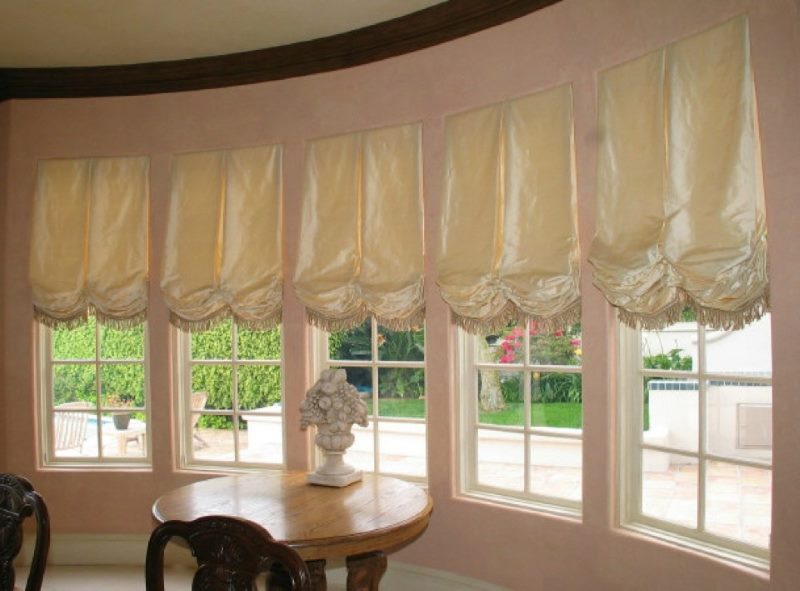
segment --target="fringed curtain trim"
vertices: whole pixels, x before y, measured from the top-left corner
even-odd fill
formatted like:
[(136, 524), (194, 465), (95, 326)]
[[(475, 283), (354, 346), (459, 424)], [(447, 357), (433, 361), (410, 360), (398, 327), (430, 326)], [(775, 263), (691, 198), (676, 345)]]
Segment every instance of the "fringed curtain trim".
[(751, 302), (737, 309), (728, 311), (704, 307), (681, 290), (678, 300), (661, 312), (654, 315), (639, 313), (632, 313), (623, 308), (617, 308), (620, 321), (631, 327), (649, 331), (658, 330), (680, 321), (684, 310), (689, 309), (694, 312), (697, 322), (712, 329), (729, 331), (742, 329), (749, 324), (762, 318), (769, 311), (769, 300), (768, 293), (764, 293)]
[(456, 324), (465, 331), (471, 334), (480, 335), (492, 334), (501, 331), (510, 325), (524, 326), (531, 322), (536, 322), (542, 333), (550, 333), (560, 330), (564, 330), (581, 321), (581, 306), (580, 301), (575, 302), (570, 308), (554, 316), (548, 317), (527, 313), (510, 300), (499, 314), (490, 318), (484, 318), (478, 319), (459, 315), (453, 311), (453, 319)]
[(366, 306), (361, 306), (356, 313), (346, 317), (327, 317), (307, 308), (306, 314), (310, 324), (328, 332), (347, 331), (362, 325), (367, 318), (374, 317), (378, 324), (392, 331), (406, 331), (418, 329), (424, 323), (425, 315), (424, 302), (407, 317), (383, 317), (371, 310)]
[(227, 320), (231, 318), (238, 328), (249, 330), (256, 331), (266, 331), (271, 330), (279, 326), (282, 320), (282, 310), (278, 310), (271, 315), (261, 318), (256, 319), (240, 317), (233, 313), (230, 308), (227, 307), (210, 317), (196, 320), (187, 319), (178, 315), (172, 311), (170, 314), (170, 322), (179, 329), (185, 332), (201, 332), (210, 330)]

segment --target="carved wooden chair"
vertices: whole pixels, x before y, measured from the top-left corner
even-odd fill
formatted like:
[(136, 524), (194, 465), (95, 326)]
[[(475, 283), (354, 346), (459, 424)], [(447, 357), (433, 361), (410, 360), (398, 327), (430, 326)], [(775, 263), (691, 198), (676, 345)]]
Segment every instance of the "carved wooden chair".
[(23, 521), (27, 518), (33, 516), (36, 522), (36, 538), (31, 566), (24, 591), (40, 591), (42, 585), (49, 548), (50, 534), (49, 515), (43, 498), (34, 490), (32, 485), (26, 478), (10, 474), (0, 474), (0, 591), (14, 591), (15, 575), (13, 561), (21, 550), (23, 539)]
[(192, 591), (255, 591), (257, 578), (263, 573), (272, 573), (277, 580), (274, 584), (271, 578), (269, 589), (290, 589), (298, 591), (311, 591), (311, 576), (307, 566), (297, 552), (287, 545), (276, 541), (264, 528), (250, 521), (226, 516), (207, 516), (188, 522), (173, 520), (159, 525), (151, 535), (147, 550), (145, 570), (146, 591), (164, 591), (164, 550), (171, 537), (178, 537), (186, 540), (193, 555), (197, 560), (199, 566), (192, 583)]

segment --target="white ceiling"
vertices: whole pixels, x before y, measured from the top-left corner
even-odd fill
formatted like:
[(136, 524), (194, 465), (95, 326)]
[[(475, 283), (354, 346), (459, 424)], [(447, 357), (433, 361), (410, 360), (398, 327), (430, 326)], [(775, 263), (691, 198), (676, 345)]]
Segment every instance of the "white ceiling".
[(172, 60), (233, 53), (281, 45), (323, 37), (359, 28), (408, 14), (439, 3), (444, 0), (0, 0), (0, 67), (37, 67), (109, 65)]

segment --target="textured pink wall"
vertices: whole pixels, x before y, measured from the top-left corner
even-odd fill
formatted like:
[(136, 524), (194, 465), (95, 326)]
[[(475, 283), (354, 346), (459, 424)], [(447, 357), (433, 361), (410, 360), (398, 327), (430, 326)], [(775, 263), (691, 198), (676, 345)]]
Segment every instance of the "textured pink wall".
[[(565, 0), (558, 5), (497, 28), (407, 56), (344, 71), (241, 88), (147, 97), (12, 102), (10, 112), (9, 193), (3, 276), (5, 369), (2, 388), (7, 413), (1, 435), (8, 468), (32, 476), (49, 501), (55, 532), (144, 533), (150, 530), (149, 506), (162, 492), (199, 477), (175, 471), (171, 431), (172, 372), (167, 314), (158, 291), (171, 152), (281, 142), (285, 147), (285, 277), (291, 277), (297, 235), (304, 140), (320, 136), (411, 121), (423, 122), (427, 253), (435, 252), (442, 168), (443, 118), (447, 114), (569, 82), (574, 85), (577, 167), (582, 247), (586, 254), (593, 227), (596, 144), (595, 81), (598, 71), (745, 12), (750, 13), (753, 60), (757, 78), (767, 193), (774, 327), (774, 458), (773, 559), (770, 577), (613, 528), (616, 519), (614, 350), (615, 342), (611, 310), (591, 283), (591, 270), (584, 262), (583, 301), (585, 419), (583, 520), (573, 520), (461, 499), (457, 495), (453, 330), (435, 285), (430, 255), (427, 261), (429, 437), (430, 489), (436, 504), (429, 532), (398, 556), (403, 560), (492, 581), (518, 590), (800, 589), (800, 398), (796, 390), (796, 360), (800, 358), (800, 320), (795, 299), (800, 290), (799, 196), (800, 176), (798, 3), (794, 0)], [(148, 153), (152, 158), (151, 377), (155, 463), (152, 471), (125, 473), (39, 471), (33, 439), (33, 327), (27, 278), (27, 255), (35, 163), (39, 158)], [(307, 334), (301, 308), (288, 285), (284, 304), (288, 424), (298, 424), (296, 408), (308, 383)], [(308, 437), (292, 427), (287, 435), (290, 467), (305, 468), (310, 453)]]

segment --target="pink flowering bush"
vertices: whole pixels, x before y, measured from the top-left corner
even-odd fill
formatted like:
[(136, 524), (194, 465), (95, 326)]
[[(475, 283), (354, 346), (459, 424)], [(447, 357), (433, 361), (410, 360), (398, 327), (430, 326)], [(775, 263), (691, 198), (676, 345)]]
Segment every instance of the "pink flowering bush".
[[(530, 363), (537, 365), (580, 365), (582, 350), (580, 324), (572, 325), (566, 330), (559, 330), (549, 333), (543, 331), (537, 322), (531, 321), (527, 326), (530, 342)], [(535, 372), (532, 395), (535, 402), (581, 402), (581, 384), (579, 375), (564, 373), (543, 373)], [(503, 331), (496, 343), (497, 361), (502, 364), (523, 364), (525, 355), (525, 326), (514, 326)], [(509, 373), (502, 379), (501, 386), (505, 399), (509, 402), (518, 402), (522, 400), (521, 374)]]

